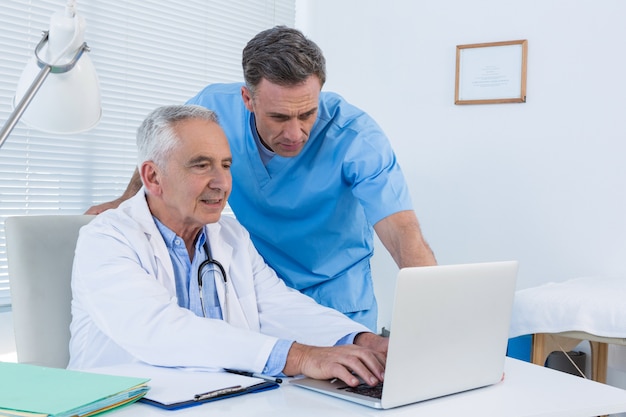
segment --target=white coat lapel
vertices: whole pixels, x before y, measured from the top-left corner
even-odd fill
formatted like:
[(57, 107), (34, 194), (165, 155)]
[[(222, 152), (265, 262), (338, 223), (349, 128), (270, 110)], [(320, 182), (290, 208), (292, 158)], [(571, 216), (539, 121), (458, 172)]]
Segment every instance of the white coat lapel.
[(218, 222), (213, 224), (207, 225), (206, 230), (210, 248), (213, 259), (221, 263), (226, 273), (226, 286), (219, 274), (215, 274), (215, 284), (224, 320), (236, 327), (253, 330), (254, 329), (247, 320), (233, 284), (231, 270), (231, 264), (233, 248), (229, 243), (224, 240), (220, 234), (221, 225)]
[(176, 291), (173, 266), (170, 260), (169, 253), (161, 235), (155, 224), (146, 200), (144, 187), (137, 194), (130, 199), (123, 209), (128, 213), (130, 222), (139, 224), (146, 237), (148, 240), (154, 254), (154, 265), (151, 265), (152, 270), (156, 272), (156, 279), (175, 297)]

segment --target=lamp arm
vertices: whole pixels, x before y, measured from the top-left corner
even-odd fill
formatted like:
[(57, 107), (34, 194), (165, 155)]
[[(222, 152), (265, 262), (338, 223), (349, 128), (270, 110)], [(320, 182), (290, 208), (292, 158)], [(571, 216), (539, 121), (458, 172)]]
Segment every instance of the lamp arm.
[(51, 71), (52, 67), (47, 64), (41, 68), (41, 69), (37, 76), (11, 114), (9, 118), (3, 127), (0, 133), (0, 147), (1, 147), (17, 123), (43, 83)]

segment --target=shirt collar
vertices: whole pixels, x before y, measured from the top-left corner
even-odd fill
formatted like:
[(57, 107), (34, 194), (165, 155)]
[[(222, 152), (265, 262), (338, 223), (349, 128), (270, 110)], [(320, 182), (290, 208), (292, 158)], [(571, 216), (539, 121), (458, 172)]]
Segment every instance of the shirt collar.
[(250, 122), (250, 126), (255, 143), (259, 152), (260, 158), (265, 166), (276, 154), (261, 143), (260, 137), (256, 128), (255, 116), (254, 113), (251, 113)]
[[(167, 249), (170, 251), (182, 245), (184, 247), (182, 240), (178, 235), (169, 228), (162, 223), (159, 219), (154, 216), (152, 216), (157, 228), (162, 236), (166, 245)], [(202, 228), (195, 245), (197, 252), (202, 246), (206, 240), (205, 228)]]

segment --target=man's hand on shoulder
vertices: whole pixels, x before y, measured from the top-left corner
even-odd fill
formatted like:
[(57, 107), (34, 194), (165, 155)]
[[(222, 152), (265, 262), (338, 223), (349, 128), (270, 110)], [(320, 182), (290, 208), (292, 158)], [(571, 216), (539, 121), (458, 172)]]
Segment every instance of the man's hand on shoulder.
[(107, 210), (116, 208), (125, 200), (121, 197), (114, 200), (90, 207), (84, 214), (91, 215), (97, 215)]
[(123, 194), (118, 198), (111, 201), (90, 207), (84, 214), (98, 215), (107, 210), (116, 208), (124, 201), (132, 197), (141, 189), (142, 185), (142, 181), (140, 177), (139, 173), (136, 168), (127, 187)]

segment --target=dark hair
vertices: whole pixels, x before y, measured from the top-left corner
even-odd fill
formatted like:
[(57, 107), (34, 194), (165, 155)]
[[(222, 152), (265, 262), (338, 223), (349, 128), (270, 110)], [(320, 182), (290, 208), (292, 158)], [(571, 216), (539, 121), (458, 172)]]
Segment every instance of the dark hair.
[(254, 94), (254, 90), (263, 79), (282, 86), (289, 86), (302, 83), (312, 75), (318, 76), (321, 86), (326, 80), (325, 59), (321, 50), (314, 42), (308, 39), (298, 30), (284, 26), (277, 26), (261, 32), (248, 42), (243, 50), (242, 63), (245, 82), (249, 90)]

